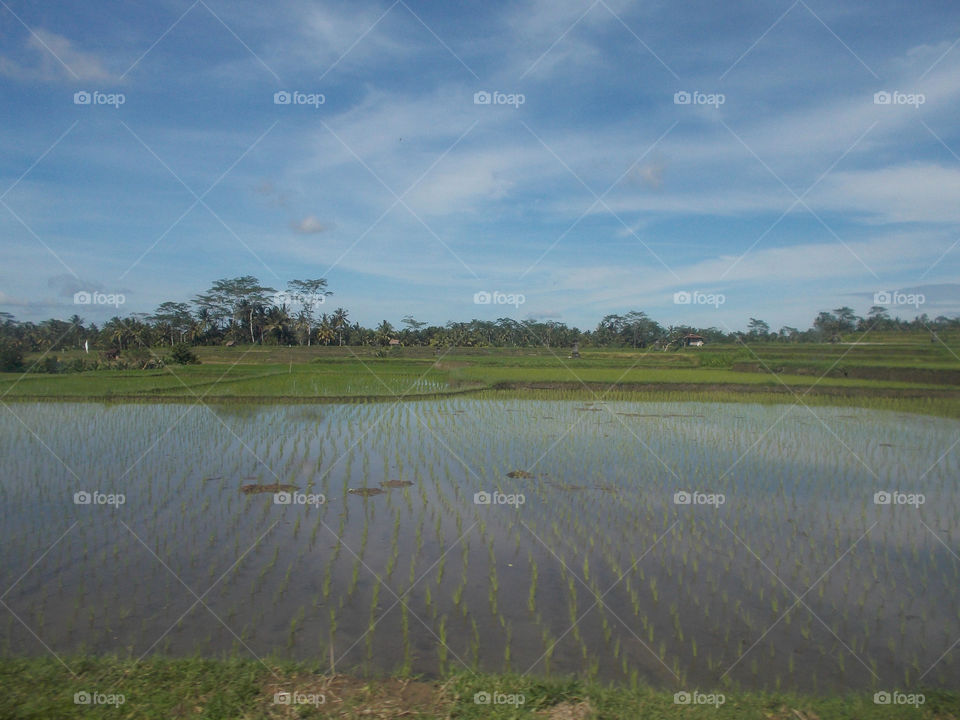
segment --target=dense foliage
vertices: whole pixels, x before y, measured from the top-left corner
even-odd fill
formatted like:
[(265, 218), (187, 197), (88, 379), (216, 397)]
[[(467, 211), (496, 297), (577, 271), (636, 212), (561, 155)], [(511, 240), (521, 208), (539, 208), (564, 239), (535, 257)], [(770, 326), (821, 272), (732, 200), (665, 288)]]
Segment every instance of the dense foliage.
[[(842, 333), (891, 330), (940, 332), (960, 328), (960, 318), (919, 316), (909, 321), (891, 318), (884, 307), (873, 306), (866, 317), (858, 317), (849, 306), (819, 313), (808, 330), (786, 327), (772, 333), (767, 322), (751, 317), (747, 332), (725, 332), (714, 327), (664, 326), (640, 311), (606, 315), (593, 330), (581, 330), (559, 322), (506, 318), (461, 322), (451, 321), (442, 326), (430, 326), (407, 315), (398, 329), (385, 320), (372, 329), (350, 321), (348, 311), (339, 307), (329, 312), (322, 310), (329, 295), (326, 280), (293, 280), (283, 292), (264, 286), (253, 275), (218, 280), (205, 292), (194, 297), (190, 303), (166, 301), (151, 314), (138, 313), (113, 317), (100, 327), (75, 314), (67, 320), (51, 319), (40, 322), (19, 322), (10, 313), (0, 313), (0, 369), (10, 371), (22, 368), (22, 353), (86, 348), (101, 352), (101, 360), (115, 361), (118, 353), (143, 348), (236, 344), (291, 345), (388, 345), (397, 343), (408, 346), (513, 347), (533, 346), (570, 347), (577, 343), (584, 347), (635, 348), (676, 344), (688, 333), (702, 334), (707, 344), (743, 340), (751, 341), (820, 342), (838, 338)], [(191, 361), (180, 349), (174, 362)], [(143, 365), (152, 364), (145, 356)]]

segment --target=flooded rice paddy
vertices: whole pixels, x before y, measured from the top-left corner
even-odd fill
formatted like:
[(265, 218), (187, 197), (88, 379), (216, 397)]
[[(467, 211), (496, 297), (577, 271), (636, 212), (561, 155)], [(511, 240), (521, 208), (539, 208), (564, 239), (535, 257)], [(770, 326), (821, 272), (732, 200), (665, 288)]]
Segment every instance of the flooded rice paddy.
[(7, 655), (90, 652), (129, 656), (203, 654), (314, 659), (341, 672), (434, 674), (462, 668), (542, 674), (579, 674), (613, 681), (825, 691), (915, 685), (960, 688), (960, 458), (960, 422), (858, 409), (687, 403), (597, 403), (459, 398), (428, 402), (323, 406), (14, 404), (0, 416), (0, 591), (0, 653)]

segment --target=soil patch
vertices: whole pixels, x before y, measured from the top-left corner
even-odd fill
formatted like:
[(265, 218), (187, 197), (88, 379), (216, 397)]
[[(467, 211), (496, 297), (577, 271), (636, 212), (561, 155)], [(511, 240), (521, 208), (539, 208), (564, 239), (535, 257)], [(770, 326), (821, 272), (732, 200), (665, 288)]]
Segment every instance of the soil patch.
[(270, 493), (287, 492), (298, 490), (297, 486), (285, 484), (274, 483), (276, 484), (250, 484), (241, 486), (240, 490), (246, 494)]
[[(380, 719), (430, 717), (446, 717), (452, 708), (452, 700), (446, 696), (445, 687), (431, 682), (424, 682), (411, 679), (387, 678), (373, 682), (359, 678), (338, 675), (328, 676), (299, 674), (280, 682), (272, 682), (267, 685), (264, 695), (272, 699), (282, 693), (297, 693), (299, 697), (312, 696), (323, 701), (315, 707), (325, 717), (360, 717)], [(271, 704), (269, 717), (301, 717), (303, 708), (292, 704), (286, 705)]]
[(547, 720), (588, 720), (593, 717), (593, 711), (588, 701), (583, 701), (575, 704), (570, 702), (562, 702), (554, 706), (537, 711), (535, 716)]
[(362, 488), (354, 488), (348, 489), (348, 493), (365, 497), (378, 495), (387, 492), (381, 488), (364, 487)]

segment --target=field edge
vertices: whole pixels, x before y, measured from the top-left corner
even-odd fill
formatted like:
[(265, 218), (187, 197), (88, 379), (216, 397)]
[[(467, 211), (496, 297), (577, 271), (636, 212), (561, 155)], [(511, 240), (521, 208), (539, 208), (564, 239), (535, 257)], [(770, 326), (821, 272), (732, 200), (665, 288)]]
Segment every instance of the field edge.
[(71, 657), (0, 657), (0, 718), (149, 717), (266, 718), (298, 717), (535, 718), (574, 720), (684, 717), (745, 718), (915, 718), (944, 720), (960, 716), (960, 692), (938, 690), (923, 691), (925, 701), (917, 707), (875, 704), (872, 692), (820, 696), (730, 689), (704, 691), (700, 698), (723, 693), (723, 704), (676, 704), (674, 692), (645, 686), (615, 687), (580, 679), (460, 672), (437, 679), (396, 676), (365, 678), (324, 673), (319, 663), (271, 662), (249, 659), (174, 658), (154, 657), (142, 661), (90, 655)]

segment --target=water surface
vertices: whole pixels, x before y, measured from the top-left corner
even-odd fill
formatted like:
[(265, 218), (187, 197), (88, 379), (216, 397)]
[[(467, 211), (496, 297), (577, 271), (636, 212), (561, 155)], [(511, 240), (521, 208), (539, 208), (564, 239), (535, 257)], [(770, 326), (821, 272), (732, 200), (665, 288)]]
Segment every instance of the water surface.
[[(398, 404), (261, 406), (14, 404), (0, 416), (0, 577), (9, 611), (0, 608), (0, 653), (14, 655), (92, 651), (139, 657), (153, 653), (335, 659), (337, 671), (434, 673), (461, 667), (538, 673), (579, 673), (616, 681), (709, 687), (728, 682), (750, 687), (826, 690), (925, 685), (960, 687), (958, 653), (947, 652), (960, 635), (957, 421), (858, 409), (690, 403), (597, 403), (455, 398)], [(245, 495), (241, 485), (280, 482), (326, 498), (322, 506), (276, 504), (272, 493)], [(923, 494), (924, 505), (875, 505), (875, 492)], [(121, 506), (74, 503), (78, 491), (125, 496)], [(346, 492), (391, 480), (414, 483), (365, 498)], [(476, 504), (474, 494), (496, 492), (524, 498), (518, 505)], [(676, 504), (677, 492), (699, 492), (721, 504)], [(533, 477), (507, 477), (517, 469)]]

